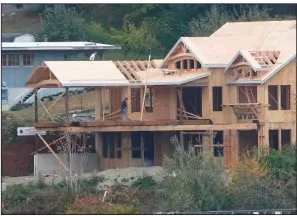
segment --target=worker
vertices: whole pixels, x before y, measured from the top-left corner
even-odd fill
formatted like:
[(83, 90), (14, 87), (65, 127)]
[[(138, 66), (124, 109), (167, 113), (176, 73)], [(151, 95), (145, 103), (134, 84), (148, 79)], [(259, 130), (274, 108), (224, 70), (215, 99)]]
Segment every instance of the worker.
[(128, 108), (127, 101), (128, 103), (128, 98), (126, 98), (122, 101), (121, 106), (122, 121), (123, 120), (130, 120), (128, 116)]
[(90, 61), (94, 61), (97, 53), (97, 51), (95, 51), (90, 57)]

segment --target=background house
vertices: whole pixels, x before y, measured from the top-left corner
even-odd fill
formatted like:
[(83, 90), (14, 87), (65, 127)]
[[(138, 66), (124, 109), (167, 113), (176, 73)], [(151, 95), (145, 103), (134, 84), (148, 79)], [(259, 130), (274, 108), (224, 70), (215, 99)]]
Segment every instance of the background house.
[[(86, 60), (95, 51), (97, 51), (96, 60), (102, 60), (102, 56), (105, 50), (121, 49), (117, 46), (97, 43), (89, 42), (4, 42), (2, 45), (2, 95), (2, 109), (7, 110), (18, 103), (24, 103), (33, 99), (33, 92), (31, 88), (26, 88), (25, 83), (28, 78), (36, 66), (39, 66), (43, 61), (50, 60), (61, 61), (70, 60)], [(58, 93), (61, 89), (54, 88), (56, 89), (40, 89), (38, 93), (40, 97), (43, 97)]]

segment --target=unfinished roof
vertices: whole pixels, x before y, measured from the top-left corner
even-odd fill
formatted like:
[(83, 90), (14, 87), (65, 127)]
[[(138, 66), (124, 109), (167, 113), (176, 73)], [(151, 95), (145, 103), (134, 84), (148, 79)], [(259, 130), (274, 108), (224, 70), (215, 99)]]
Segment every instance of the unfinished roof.
[(122, 49), (118, 46), (91, 42), (81, 41), (83, 42), (6, 42), (2, 43), (2, 50), (97, 50)]
[(129, 83), (122, 73), (119, 71), (112, 61), (45, 61), (42, 66), (36, 68), (26, 83), (28, 85), (35, 85), (38, 83), (45, 84), (41, 81), (49, 80), (53, 79), (61, 86), (77, 87), (94, 86), (125, 86), (129, 85)]
[(286, 21), (267, 21), (245, 22), (228, 22), (225, 24), (210, 36), (211, 37), (242, 36), (262, 36), (272, 31), (285, 31), (292, 28), (295, 24), (296, 27), (296, 20), (288, 20)]
[(45, 61), (43, 65), (36, 68), (26, 83), (30, 87), (34, 88), (71, 87), (84, 87), (91, 86), (89, 87), (103, 86), (129, 86), (134, 85), (138, 86), (149, 85), (179, 85), (209, 76), (211, 73), (203, 72), (199, 72), (175, 73), (167, 74), (162, 70), (156, 68), (157, 63), (153, 61), (148, 63), (156, 65), (151, 68), (142, 67), (144, 69), (127, 67), (134, 62), (126, 62), (126, 67), (122, 66), (122, 70), (118, 69), (115, 63), (111, 61)]

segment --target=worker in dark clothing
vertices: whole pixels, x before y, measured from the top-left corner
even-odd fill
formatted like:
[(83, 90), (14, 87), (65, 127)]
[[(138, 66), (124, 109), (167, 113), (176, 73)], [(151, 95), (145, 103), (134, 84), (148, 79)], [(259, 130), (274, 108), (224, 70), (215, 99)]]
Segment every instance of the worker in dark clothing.
[(126, 98), (122, 101), (121, 106), (122, 120), (130, 120), (128, 116), (128, 108), (127, 101), (128, 103), (128, 98)]

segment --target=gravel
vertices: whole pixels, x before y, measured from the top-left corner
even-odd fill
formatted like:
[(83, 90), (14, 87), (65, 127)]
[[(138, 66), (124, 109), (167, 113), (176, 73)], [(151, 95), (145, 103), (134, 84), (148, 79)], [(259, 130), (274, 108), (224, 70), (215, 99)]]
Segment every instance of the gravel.
[[(130, 185), (131, 183), (144, 175), (151, 176), (157, 181), (161, 179), (160, 174), (162, 172), (163, 168), (159, 166), (153, 166), (151, 167), (134, 167), (119, 169), (110, 169), (94, 173), (87, 173), (83, 174), (83, 178), (87, 179), (96, 176), (100, 176), (104, 177), (103, 182), (99, 184), (97, 188), (100, 189), (109, 186), (113, 185), (116, 181), (126, 185)], [(22, 177), (2, 177), (2, 191), (4, 191), (8, 186), (16, 184), (26, 184), (38, 181), (38, 176), (24, 176)], [(50, 184), (54, 182), (55, 183), (59, 182), (63, 180), (63, 176), (51, 175), (45, 175), (44, 178), (45, 183)]]

